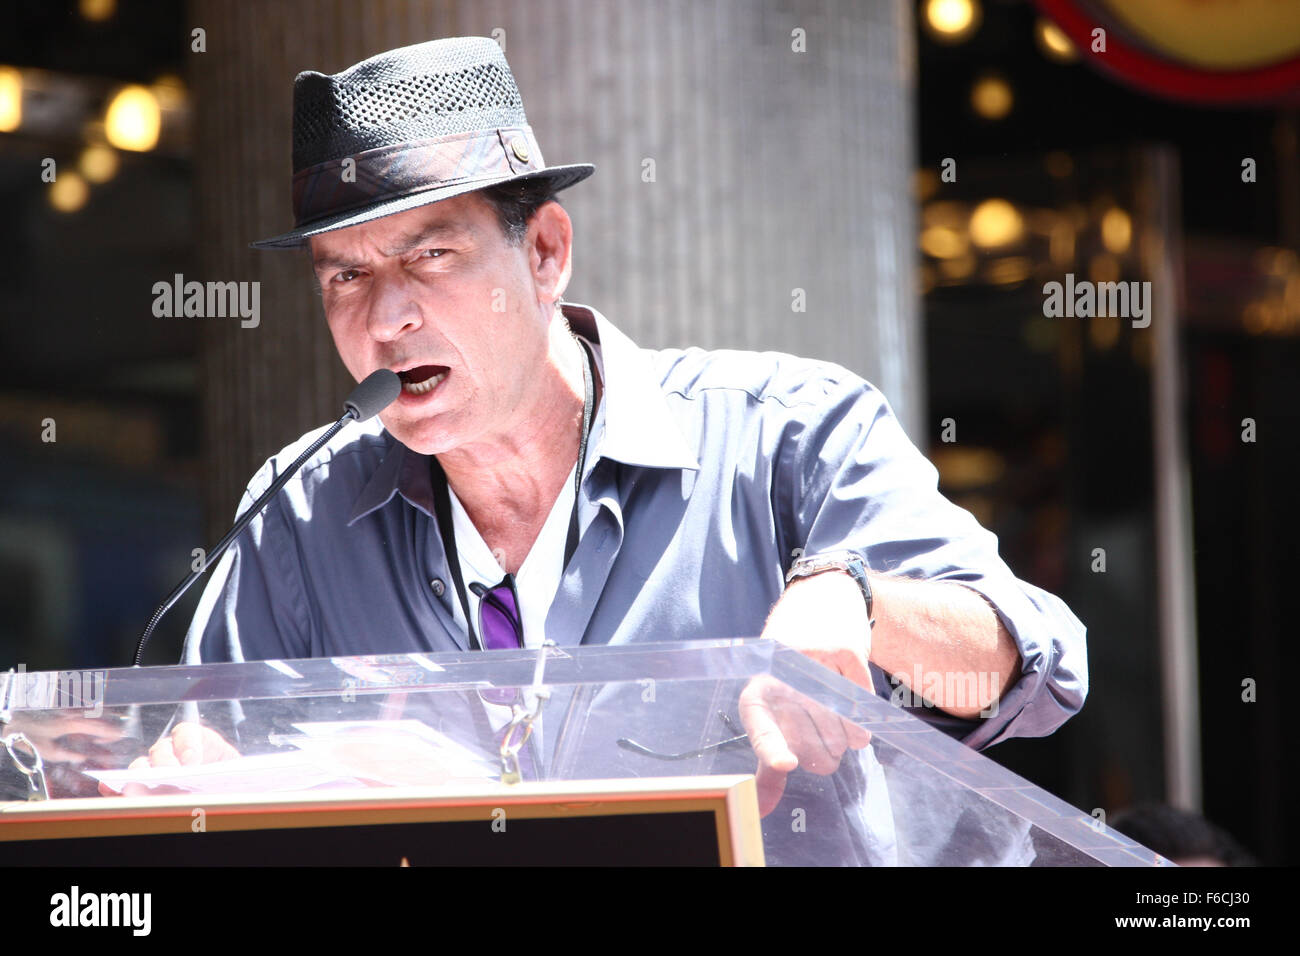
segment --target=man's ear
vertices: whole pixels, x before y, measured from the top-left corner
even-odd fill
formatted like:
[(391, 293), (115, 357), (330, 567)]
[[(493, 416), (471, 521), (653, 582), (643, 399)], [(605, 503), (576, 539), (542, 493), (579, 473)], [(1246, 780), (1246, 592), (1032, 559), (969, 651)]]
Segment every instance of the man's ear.
[(529, 251), (531, 271), (539, 301), (551, 303), (561, 296), (567, 287), (571, 275), (572, 223), (566, 211), (556, 201), (550, 201), (538, 208), (529, 224), (525, 242)]

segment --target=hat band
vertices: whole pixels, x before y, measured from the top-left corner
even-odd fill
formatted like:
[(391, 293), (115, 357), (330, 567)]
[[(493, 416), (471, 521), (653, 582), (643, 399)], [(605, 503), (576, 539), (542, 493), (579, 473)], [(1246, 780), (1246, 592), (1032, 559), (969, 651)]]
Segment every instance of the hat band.
[(492, 181), (546, 168), (530, 126), (523, 126), (455, 134), (369, 150), (302, 169), (293, 176), (293, 205), (297, 229), (319, 220), (359, 209), (379, 201), (400, 198), (425, 191), (479, 180)]

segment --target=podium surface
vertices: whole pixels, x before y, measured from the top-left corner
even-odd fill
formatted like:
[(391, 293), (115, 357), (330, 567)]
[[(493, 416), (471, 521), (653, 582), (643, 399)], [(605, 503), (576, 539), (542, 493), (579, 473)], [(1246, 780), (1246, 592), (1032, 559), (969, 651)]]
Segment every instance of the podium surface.
[[(720, 800), (715, 830), (659, 826), (652, 841), (695, 840), (716, 830), (720, 862), (765, 862), (769, 865), (1161, 865), (1162, 858), (948, 736), (908, 710), (853, 684), (787, 647), (760, 639), (276, 661), (0, 675), (0, 713), (14, 758), (0, 749), (0, 856), (33, 865), (62, 838), (189, 829), (193, 810), (271, 813), (266, 828), (306, 826), (312, 807), (476, 806), (485, 826), (501, 802), (549, 801), (560, 816), (592, 800), (581, 794), (713, 794)], [(181, 766), (141, 767), (151, 745), (181, 723), (222, 760)], [(789, 749), (788, 773), (761, 767), (754, 747), (767, 754)], [(47, 800), (31, 801), (33, 751), (40, 754)], [(123, 817), (171, 819), (146, 831), (120, 826)], [(761, 834), (761, 852), (746, 852), (745, 829)], [(417, 814), (390, 823), (435, 819)]]

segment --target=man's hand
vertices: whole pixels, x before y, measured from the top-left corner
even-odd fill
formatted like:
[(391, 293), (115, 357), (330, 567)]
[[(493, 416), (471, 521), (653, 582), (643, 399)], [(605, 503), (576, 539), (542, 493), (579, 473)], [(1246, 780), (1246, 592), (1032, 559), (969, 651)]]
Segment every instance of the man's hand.
[[(142, 756), (133, 761), (128, 768), (134, 770), (151, 767), (191, 765), (216, 762), (241, 757), (240, 753), (217, 732), (198, 723), (182, 722), (175, 726), (170, 735), (163, 737), (151, 747), (147, 756)], [(166, 786), (151, 788), (141, 784), (128, 784), (122, 791), (123, 796), (133, 796), (151, 793), (182, 792)], [(102, 795), (111, 796), (118, 793), (102, 784), (99, 789)]]
[(798, 767), (821, 776), (836, 772), (845, 751), (863, 749), (871, 742), (870, 732), (848, 721), (769, 675), (761, 675), (751, 680), (739, 697), (739, 713), (758, 761), (756, 784), (760, 816), (766, 816), (776, 808), (784, 792), (786, 776)]
[(132, 762), (131, 768), (202, 764), (237, 758), (241, 756), (237, 750), (215, 731), (203, 725), (191, 722), (182, 722), (174, 727), (171, 735), (162, 738), (151, 747), (147, 757), (141, 757)]
[[(764, 817), (777, 807), (784, 791), (786, 775), (799, 767), (822, 776), (835, 772), (845, 751), (867, 747), (871, 733), (849, 722), (772, 677), (756, 677), (740, 695), (740, 713), (758, 760), (756, 783), (760, 813)], [(862, 590), (847, 572), (829, 571), (794, 581), (771, 612), (762, 636), (783, 643), (869, 690), (873, 687), (867, 664), (871, 645), (870, 623)]]
[(828, 571), (793, 582), (771, 612), (762, 636), (783, 642), (867, 689), (874, 690), (867, 664), (868, 658), (896, 683), (906, 684), (918, 697), (932, 685), (914, 686), (916, 675), (939, 675), (938, 693), (926, 698), (930, 704), (954, 716), (971, 721), (996, 714), (996, 703), (1019, 681), (1023, 662), (1017, 645), (998, 614), (982, 595), (961, 583), (946, 581), (920, 581), (870, 574), (875, 620), (874, 629), (867, 619), (865, 600), (855, 581), (846, 572)]
[(869, 690), (874, 688), (867, 664), (871, 649), (871, 629), (862, 590), (847, 572), (827, 571), (810, 577), (798, 579), (789, 586), (770, 614), (762, 636), (790, 646), (828, 668)]

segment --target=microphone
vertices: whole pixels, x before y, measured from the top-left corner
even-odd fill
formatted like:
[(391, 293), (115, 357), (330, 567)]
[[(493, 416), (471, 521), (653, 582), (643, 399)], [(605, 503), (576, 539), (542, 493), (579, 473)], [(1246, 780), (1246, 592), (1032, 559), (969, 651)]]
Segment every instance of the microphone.
[(379, 369), (368, 376), (356, 386), (344, 402), (345, 417), (350, 416), (357, 421), (365, 421), (375, 416), (396, 400), (401, 391), (401, 382), (398, 374), (386, 369)]
[(387, 369), (378, 369), (358, 384), (345, 400), (343, 415), (301, 454), (252, 505), (206, 557), (201, 569), (194, 571), (183, 580), (153, 614), (138, 643), (134, 659), (134, 666), (140, 666), (148, 639), (162, 618), (198, 578), (223, 554), (252, 519), (258, 515), (270, 500), (306, 462), (343, 427), (350, 421), (365, 421), (375, 416), (395, 400), (401, 392), (401, 382), (397, 374)]

